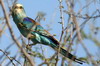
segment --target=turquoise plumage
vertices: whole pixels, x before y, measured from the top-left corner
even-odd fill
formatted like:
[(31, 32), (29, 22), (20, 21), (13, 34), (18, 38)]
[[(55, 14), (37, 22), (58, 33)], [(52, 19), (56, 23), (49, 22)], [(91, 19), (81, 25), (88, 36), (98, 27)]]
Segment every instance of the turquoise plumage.
[[(26, 15), (26, 14), (22, 5), (20, 4), (15, 4), (12, 8), (12, 15), (13, 19), (19, 30), (23, 36), (29, 39), (34, 43), (36, 44), (39, 43), (50, 46), (51, 47), (56, 50), (60, 47), (59, 46), (60, 43), (47, 31), (38, 23), (32, 19), (27, 16)], [(60, 52), (61, 54), (68, 58), (81, 64), (84, 62), (78, 59), (73, 55), (67, 51), (62, 48), (61, 47)]]

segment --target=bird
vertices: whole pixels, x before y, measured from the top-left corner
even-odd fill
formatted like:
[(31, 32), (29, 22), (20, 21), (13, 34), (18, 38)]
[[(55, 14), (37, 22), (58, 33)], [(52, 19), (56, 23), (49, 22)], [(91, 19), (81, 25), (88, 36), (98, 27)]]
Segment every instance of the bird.
[(29, 39), (35, 44), (40, 44), (47, 45), (51, 47), (56, 51), (59, 49), (59, 46), (60, 48), (59, 53), (66, 57), (66, 58), (70, 58), (69, 59), (76, 62), (80, 64), (83, 64), (83, 61), (77, 58), (75, 58), (77, 57), (71, 54), (71, 53), (66, 50), (60, 47), (60, 43), (59, 42), (57, 39), (55, 39), (53, 35), (52, 35), (39, 24), (39, 22), (37, 22), (31, 18), (27, 16), (24, 8), (22, 4), (17, 3), (13, 5), (12, 8), (12, 16), (13, 20), (17, 26), (21, 34), (25, 37)]

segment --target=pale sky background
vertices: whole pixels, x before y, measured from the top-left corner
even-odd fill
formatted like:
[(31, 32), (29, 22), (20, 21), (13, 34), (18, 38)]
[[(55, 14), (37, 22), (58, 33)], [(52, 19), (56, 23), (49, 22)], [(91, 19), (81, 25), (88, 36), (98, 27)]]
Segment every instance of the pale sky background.
[[(45, 20), (46, 18), (45, 22), (44, 20), (41, 21), (41, 25), (46, 29), (48, 29), (46, 25), (49, 24), (50, 24), (50, 28), (53, 28), (51, 29), (53, 30), (49, 31), (52, 35), (55, 34), (56, 34), (55, 38), (59, 40), (61, 32), (61, 24), (57, 23), (61, 20), (60, 19), (59, 4), (58, 0), (19, 0), (18, 3), (23, 4), (24, 7), (27, 15), (33, 19), (35, 19), (37, 15), (37, 13), (41, 11), (45, 13), (46, 13)], [(12, 42), (12, 40), (9, 34), (9, 32), (7, 28), (5, 32), (4, 33), (4, 34), (0, 39), (0, 49), (1, 49), (5, 50), (7, 46), (11, 44)], [(83, 41), (88, 49), (90, 53), (96, 56), (95, 52), (96, 53), (98, 49), (94, 44), (94, 43), (89, 40), (83, 40)], [(84, 50), (81, 45), (79, 45), (76, 55), (78, 57), (85, 57), (86, 55), (85, 51)], [(47, 47), (43, 46), (45, 50), (46, 51), (47, 51), (45, 54), (47, 58), (53, 55), (54, 51), (54, 50), (49, 47), (45, 46)], [(20, 35), (20, 33), (13, 21), (12, 18), (10, 22), (13, 28), (14, 33), (16, 36), (17, 37), (21, 36)], [(9, 55), (13, 56), (17, 53), (18, 49), (15, 44), (13, 47), (12, 45), (12, 49), (11, 47), (8, 51), (11, 51), (11, 54)], [(98, 8), (96, 6), (92, 6), (90, 7), (91, 11), (89, 12), (90, 16), (92, 12), (96, 10), (94, 9)], [(64, 14), (65, 22), (65, 26), (67, 25), (67, 21), (68, 15), (66, 14)], [(84, 28), (86, 33), (89, 33), (89, 27), (87, 24), (85, 28)], [(92, 65), (82, 64), (84, 65), (76, 64), (76, 66), (90, 66)], [(78, 7), (74, 7), (76, 8), (75, 11), (76, 12), (81, 8), (79, 7), (83, 7), (84, 6), (80, 6)], [(64, 7), (65, 5), (64, 10), (68, 9), (67, 8), (64, 0), (63, 5)], [(96, 25), (96, 26), (100, 26), (100, 19), (99, 17), (98, 22)], [(41, 60), (38, 59), (38, 58), (34, 60), (38, 61), (40, 64)], [(83, 0), (81, 0), (83, 5), (85, 5), (84, 3), (86, 2)], [(84, 14), (84, 12), (86, 13), (86, 11), (83, 11), (82, 13)], [(41, 44), (35, 46), (35, 47), (40, 45)], [(100, 36), (98, 37), (97, 35), (98, 39)], [(1, 7), (0, 10), (1, 12)], [(0, 54), (1, 56), (1, 51)], [(59, 63), (58, 66), (60, 65)], [(2, 15), (1, 13), (0, 15)], [(81, 21), (80, 19), (79, 21)], [(99, 8), (100, 10), (100, 7)]]

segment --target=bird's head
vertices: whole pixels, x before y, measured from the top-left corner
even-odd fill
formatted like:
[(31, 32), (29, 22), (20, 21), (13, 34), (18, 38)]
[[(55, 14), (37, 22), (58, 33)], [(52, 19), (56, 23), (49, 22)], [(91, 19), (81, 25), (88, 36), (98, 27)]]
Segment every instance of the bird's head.
[(12, 8), (12, 13), (14, 13), (15, 14), (24, 12), (25, 13), (23, 6), (24, 5), (18, 4), (14, 4)]

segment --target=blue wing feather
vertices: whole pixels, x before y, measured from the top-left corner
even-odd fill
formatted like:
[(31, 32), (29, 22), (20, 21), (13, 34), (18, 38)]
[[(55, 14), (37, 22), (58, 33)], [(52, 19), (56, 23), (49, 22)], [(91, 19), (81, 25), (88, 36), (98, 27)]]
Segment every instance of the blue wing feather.
[(50, 33), (45, 30), (41, 25), (30, 18), (29, 17), (25, 17), (27, 18), (24, 18), (23, 22), (24, 26), (25, 24), (27, 29), (31, 29), (36, 32), (40, 34), (50, 36)]
[(29, 22), (32, 23), (32, 21), (27, 17), (23, 19), (25, 20), (23, 21), (27, 21), (29, 24)]
[[(32, 19), (28, 17), (26, 17), (25, 19), (24, 17), (23, 23), (26, 24), (27, 29), (31, 29), (32, 27), (32, 31), (47, 38), (54, 42), (56, 45), (59, 45), (59, 42), (47, 31), (38, 23), (36, 22)], [(33, 29), (33, 27), (34, 27), (34, 28)]]

